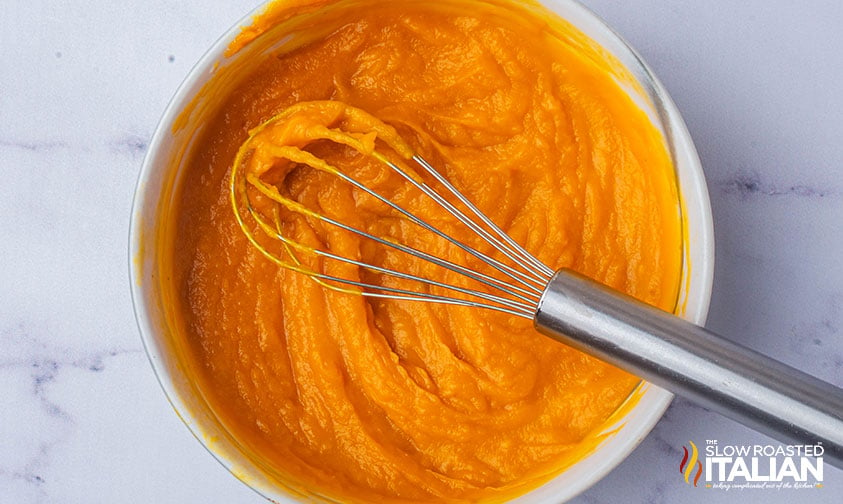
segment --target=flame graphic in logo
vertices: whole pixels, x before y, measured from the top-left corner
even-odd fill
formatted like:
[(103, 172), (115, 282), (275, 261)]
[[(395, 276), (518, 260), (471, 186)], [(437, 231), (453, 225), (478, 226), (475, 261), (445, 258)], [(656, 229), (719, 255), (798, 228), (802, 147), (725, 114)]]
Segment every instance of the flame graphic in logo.
[(702, 465), (698, 458), (698, 450), (695, 444), (689, 440), (689, 443), (691, 447), (690, 460), (689, 459), (689, 450), (683, 445), (684, 455), (679, 467), (680, 473), (684, 474), (684, 479), (686, 483), (691, 484), (690, 476), (696, 466), (696, 473), (693, 479), (693, 485), (696, 487), (702, 474)]

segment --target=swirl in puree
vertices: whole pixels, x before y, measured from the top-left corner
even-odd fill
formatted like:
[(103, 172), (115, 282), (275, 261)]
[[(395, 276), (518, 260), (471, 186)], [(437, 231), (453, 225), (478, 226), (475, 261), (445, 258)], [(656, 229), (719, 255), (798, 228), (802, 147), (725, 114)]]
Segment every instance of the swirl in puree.
[[(251, 130), (297, 102), (317, 101), (316, 113), (300, 118), (302, 129), (324, 120), (330, 100), (361, 109), (391, 127), (506, 232), (551, 268), (568, 267), (665, 310), (675, 310), (682, 264), (682, 227), (674, 171), (662, 136), (632, 97), (635, 85), (615, 60), (574, 28), (531, 2), (489, 1), (366, 1), (276, 3), (230, 47), (233, 54), (264, 32), (294, 20), (300, 42), (267, 55), (226, 94), (215, 99), (216, 112), (188, 152), (175, 202), (176, 220), (170, 260), (172, 299), (181, 322), (176, 335), (186, 350), (183, 357), (200, 391), (231, 435), (256, 462), (286, 487), (347, 502), (488, 502), (508, 499), (540, 485), (592, 450), (611, 415), (630, 397), (640, 379), (538, 334), (527, 320), (496, 312), (465, 307), (361, 297), (324, 288), (306, 276), (278, 267), (250, 244), (238, 226), (229, 202), (229, 175), (234, 158)], [(422, 232), (336, 177), (292, 163), (262, 159), (261, 174), (301, 204), (376, 234), (478, 268), (464, 253)], [(461, 285), (465, 279), (304, 217), (283, 219), (284, 232), (298, 241), (368, 262)], [(465, 233), (435, 206), (375, 162), (339, 144), (315, 141), (308, 149), (400, 205), (450, 233)], [(302, 258), (325, 272), (419, 290), (401, 280), (382, 278), (365, 269)], [(283, 131), (265, 141), (284, 143)], [(469, 244), (489, 248), (468, 236)]]

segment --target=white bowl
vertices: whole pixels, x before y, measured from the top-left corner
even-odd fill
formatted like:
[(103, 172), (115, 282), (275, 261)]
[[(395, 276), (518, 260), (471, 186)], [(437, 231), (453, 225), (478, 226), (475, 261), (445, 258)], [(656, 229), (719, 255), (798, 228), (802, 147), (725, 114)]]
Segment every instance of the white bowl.
[[(195, 102), (191, 113), (182, 117), (186, 122), (174, 132), (173, 127), (182, 112), (210, 79), (224, 79), (227, 72), (241, 72), (262, 52), (271, 51), (276, 44), (271, 30), (232, 57), (224, 57), (225, 49), (263, 6), (243, 18), (212, 46), (192, 70), (169, 104), (152, 139), (140, 173), (133, 204), (129, 244), (131, 284), (136, 317), (147, 354), (163, 389), (176, 412), (195, 436), (230, 472), (266, 498), (279, 502), (292, 503), (315, 499), (282, 488), (244, 455), (237, 442), (215, 416), (185, 371), (178, 351), (170, 343), (169, 307), (161, 298), (162, 277), (158, 267), (156, 239), (169, 224), (168, 213), (184, 156), (212, 110)], [(677, 109), (662, 86), (636, 52), (593, 13), (573, 0), (548, 0), (545, 5), (570, 22), (614, 55), (638, 80), (647, 97), (638, 100), (664, 135), (676, 169), (687, 237), (680, 304), (685, 318), (698, 324), (704, 324), (709, 305), (713, 272), (714, 248), (712, 220), (705, 180), (695, 148)], [(659, 420), (672, 398), (669, 392), (647, 383), (642, 383), (637, 391), (638, 402), (611, 425), (605, 425), (606, 431), (618, 429), (589, 454), (550, 481), (513, 501), (522, 504), (557, 503), (570, 499), (598, 481), (628, 456)]]

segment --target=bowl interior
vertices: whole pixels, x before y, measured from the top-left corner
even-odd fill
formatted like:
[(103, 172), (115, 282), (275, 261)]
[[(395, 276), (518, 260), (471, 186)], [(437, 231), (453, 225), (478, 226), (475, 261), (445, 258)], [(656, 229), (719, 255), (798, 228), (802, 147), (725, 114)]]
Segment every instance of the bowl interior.
[[(248, 75), (250, 69), (264, 55), (298, 43), (291, 37), (285, 37), (280, 30), (270, 30), (229, 59), (223, 55), (228, 45), (263, 7), (259, 7), (240, 21), (211, 48), (192, 70), (170, 103), (153, 137), (139, 177), (134, 200), (130, 236), (130, 270), (135, 313), (147, 353), (161, 385), (176, 412), (201, 443), (233, 474), (262, 495), (277, 502), (293, 502), (321, 500), (314, 496), (305, 496), (292, 489), (281, 488), (247, 457), (216, 417), (188, 377), (181, 351), (172, 345), (172, 307), (161, 293), (166, 273), (158, 270), (158, 256), (167, 251), (160, 246), (159, 237), (171, 234), (169, 214), (178, 185), (183, 161), (213, 110), (214, 97), (234, 87), (240, 75)], [(692, 322), (703, 325), (708, 311), (713, 273), (713, 235), (711, 211), (703, 173), (691, 139), (675, 106), (662, 86), (639, 56), (613, 31), (585, 7), (572, 0), (548, 0), (544, 5), (571, 23), (617, 58), (640, 84), (640, 91), (628, 90), (664, 135), (676, 171), (686, 236), (679, 313)], [(596, 449), (549, 482), (515, 500), (518, 504), (557, 503), (573, 497), (596, 482), (622, 461), (649, 432), (661, 416), (672, 398), (671, 393), (643, 381), (634, 394), (635, 403), (605, 425), (605, 432), (614, 431)], [(214, 93), (198, 94), (209, 81), (215, 81)]]

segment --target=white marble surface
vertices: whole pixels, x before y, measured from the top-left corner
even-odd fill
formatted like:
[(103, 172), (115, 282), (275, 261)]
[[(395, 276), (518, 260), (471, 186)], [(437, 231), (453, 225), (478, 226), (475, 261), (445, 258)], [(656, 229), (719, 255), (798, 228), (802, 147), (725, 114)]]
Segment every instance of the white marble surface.
[[(142, 350), (129, 297), (126, 245), (130, 203), (137, 173), (149, 139), (170, 96), (204, 49), (259, 0), (4, 1), (0, 10), (0, 320), (0, 504), (71, 503), (259, 503), (263, 500), (224, 471), (191, 436), (169, 408)], [(709, 328), (843, 386), (843, 95), (840, 91), (843, 80), (843, 4), (836, 0), (731, 2), (727, 1), (587, 0), (590, 5), (636, 47), (657, 72), (681, 109), (700, 153), (708, 181), (716, 226), (717, 262)], [(798, 493), (779, 491), (714, 492), (687, 487), (678, 475), (679, 454), (686, 441), (711, 438), (738, 444), (766, 441), (763, 436), (682, 400), (676, 400), (654, 431), (623, 464), (576, 502), (841, 502), (843, 472), (827, 467), (824, 489)]]

